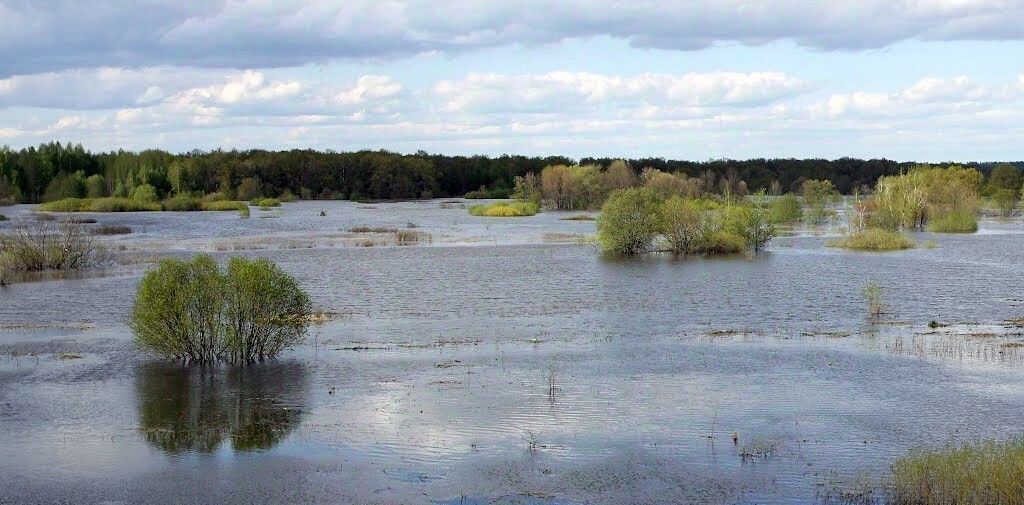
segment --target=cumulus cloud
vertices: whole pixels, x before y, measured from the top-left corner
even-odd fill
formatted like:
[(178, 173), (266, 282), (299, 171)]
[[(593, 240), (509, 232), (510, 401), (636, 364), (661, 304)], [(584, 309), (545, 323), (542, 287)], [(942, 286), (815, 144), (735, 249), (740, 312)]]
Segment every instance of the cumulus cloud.
[(684, 50), (700, 49), (721, 41), (754, 44), (785, 40), (824, 50), (854, 50), (883, 47), (902, 40), (1024, 40), (1024, 3), (1005, 0), (807, 0), (688, 0), (660, 1), (572, 0), (553, 3), (542, 0), (453, 2), (442, 5), (430, 0), (289, 0), (149, 1), (113, 0), (101, 3), (0, 0), (0, 62), (0, 76), (96, 66), (140, 67), (166, 65), (239, 68), (260, 68), (293, 66), (336, 59), (405, 56), (429, 51), (450, 52), (517, 44), (541, 44), (600, 36), (625, 40), (634, 46)]

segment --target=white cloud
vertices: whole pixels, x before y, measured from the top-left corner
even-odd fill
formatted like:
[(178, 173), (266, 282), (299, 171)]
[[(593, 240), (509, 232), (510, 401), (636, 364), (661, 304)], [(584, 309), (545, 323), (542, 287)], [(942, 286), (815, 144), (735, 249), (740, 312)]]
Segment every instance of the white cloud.
[(689, 51), (724, 42), (755, 44), (784, 40), (825, 50), (854, 50), (883, 47), (904, 40), (1024, 40), (1024, 3), (1010, 0), (732, 0), (721, 1), (703, 0), (570, 0), (554, 3), (544, 0), (525, 0), (511, 4), (502, 0), (486, 0), (440, 5), (431, 0), (282, 0), (186, 2), (114, 0), (100, 4), (37, 0), (33, 2), (0, 2), (0, 16), (6, 29), (0, 32), (0, 75), (103, 66), (147, 67), (165, 65), (187, 65), (227, 68), (260, 68), (296, 66), (335, 59), (397, 57), (433, 52), (458, 52), (498, 46), (548, 44), (570, 39), (609, 37), (628, 41), (631, 45)]

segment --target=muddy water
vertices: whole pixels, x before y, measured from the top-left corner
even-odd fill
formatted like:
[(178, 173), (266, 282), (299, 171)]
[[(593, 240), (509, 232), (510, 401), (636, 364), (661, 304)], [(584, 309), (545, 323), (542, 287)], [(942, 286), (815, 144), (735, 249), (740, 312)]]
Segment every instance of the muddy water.
[[(244, 220), (230, 213), (98, 215), (101, 224), (128, 224), (136, 233), (111, 239), (112, 247), (137, 260), (74, 278), (16, 284), (0, 291), (0, 503), (308, 502), (313, 503), (802, 503), (824, 499), (834, 482), (883, 473), (891, 461), (912, 447), (1018, 434), (1024, 399), (1020, 330), (1005, 320), (1024, 315), (1024, 280), (1020, 275), (1024, 225), (986, 221), (975, 236), (920, 235), (937, 246), (890, 254), (851, 253), (822, 247), (829, 230), (795, 230), (758, 257), (679, 261), (663, 258), (628, 261), (605, 259), (574, 237), (593, 233), (593, 222), (561, 220), (559, 212), (512, 220), (477, 218), (437, 201), (372, 205), (302, 202)], [(186, 370), (137, 353), (122, 321), (147, 258), (193, 251), (269, 256), (298, 278), (319, 306), (340, 316), (311, 330), (307, 343), (272, 364), (240, 370)], [(382, 234), (372, 248), (360, 246), (352, 226), (406, 228), (411, 222), (424, 238), (418, 245), (395, 247)], [(889, 310), (881, 323), (866, 322), (859, 289), (871, 279), (881, 284)], [(20, 206), (12, 215), (27, 216), (32, 209)]]

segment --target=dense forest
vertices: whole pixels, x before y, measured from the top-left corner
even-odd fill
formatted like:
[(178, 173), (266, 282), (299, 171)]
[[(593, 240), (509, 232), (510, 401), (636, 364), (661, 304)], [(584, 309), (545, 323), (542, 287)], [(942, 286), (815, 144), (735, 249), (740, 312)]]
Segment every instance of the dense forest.
[[(340, 152), (305, 150), (279, 151), (256, 150), (173, 153), (157, 150), (92, 153), (79, 145), (54, 142), (18, 150), (0, 147), (0, 201), (31, 203), (74, 197), (132, 196), (141, 187), (161, 198), (171, 195), (221, 193), (240, 200), (285, 194), (305, 199), (396, 199), (461, 196), (471, 192), (481, 196), (506, 196), (511, 190), (517, 176), (541, 172), (545, 166), (582, 164), (608, 167), (614, 159), (516, 156), (452, 156), (420, 152), (410, 155), (379, 151)], [(881, 159), (773, 159), (690, 161), (645, 158), (624, 160), (637, 174), (646, 168), (693, 177), (716, 178), (744, 182), (751, 191), (772, 186), (786, 190), (797, 189), (807, 179), (829, 179), (842, 194), (873, 186), (879, 177), (899, 173), (915, 164)], [(987, 173), (992, 164), (970, 164)]]

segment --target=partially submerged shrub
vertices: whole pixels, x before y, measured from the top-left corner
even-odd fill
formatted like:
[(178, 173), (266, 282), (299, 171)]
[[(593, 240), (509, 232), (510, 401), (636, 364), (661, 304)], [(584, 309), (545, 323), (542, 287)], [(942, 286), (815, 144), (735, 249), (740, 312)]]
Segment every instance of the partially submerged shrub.
[(279, 352), (301, 340), (306, 332), (306, 317), (310, 310), (310, 299), (293, 278), (265, 259), (232, 258), (223, 272), (211, 256), (200, 255), (188, 261), (170, 259), (162, 261), (158, 267), (145, 275), (139, 285), (130, 320), (131, 327), (140, 346), (171, 358), (200, 363), (223, 361), (234, 363), (249, 363), (275, 357)]
[(909, 249), (915, 246), (913, 241), (897, 232), (879, 228), (868, 228), (855, 232), (844, 237), (826, 242), (825, 246), (858, 250), (885, 251)]
[(537, 203), (530, 201), (510, 201), (506, 202), (497, 202), (489, 204), (474, 205), (469, 208), (470, 214), (475, 216), (496, 217), (519, 217), (532, 216), (538, 213), (540, 209)]
[(969, 209), (956, 209), (949, 211), (940, 213), (928, 222), (927, 229), (930, 231), (940, 233), (973, 233), (977, 231), (978, 227), (977, 218), (974, 211)]
[(265, 198), (258, 200), (257, 204), (260, 208), (260, 209), (264, 210), (276, 207), (280, 207), (281, 201), (275, 198)]
[(179, 194), (164, 200), (162, 203), (162, 210), (167, 211), (178, 212), (199, 211), (202, 205), (200, 200), (187, 194)]
[(789, 194), (773, 199), (769, 205), (768, 215), (769, 219), (772, 223), (780, 224), (799, 223), (803, 218), (803, 214), (802, 205), (799, 198), (792, 194)]
[(206, 211), (238, 211), (248, 213), (248, 204), (242, 201), (224, 200), (218, 200), (214, 201), (202, 202), (201, 206), (201, 210)]
[(11, 272), (22, 272), (77, 269), (101, 262), (105, 257), (105, 251), (78, 225), (66, 222), (42, 221), (28, 221), (17, 224), (9, 233), (0, 234), (0, 284), (4, 284)]
[(161, 210), (161, 205), (156, 202), (143, 201), (119, 197), (109, 197), (105, 198), (67, 198), (41, 204), (38, 210), (46, 212), (128, 212), (157, 211)]
[(892, 465), (891, 502), (899, 504), (1003, 504), (1024, 503), (1024, 439), (1016, 439), (1006, 442), (995, 442), (989, 441), (963, 444), (942, 449), (918, 449), (899, 459)]
[(598, 241), (604, 251), (616, 254), (631, 255), (641, 254), (648, 251), (661, 226), (660, 203), (654, 192), (645, 188), (628, 188), (613, 192), (602, 208), (602, 212), (597, 222)]
[(668, 199), (662, 204), (660, 213), (661, 223), (659, 231), (667, 244), (669, 251), (678, 254), (731, 254), (747, 251), (758, 252), (774, 235), (775, 229), (768, 219), (768, 211), (761, 205), (754, 205), (743, 203), (724, 204), (714, 200), (690, 200), (676, 196)]
[(5, 216), (6, 215), (1, 214), (0, 215), (0, 221), (5, 221), (9, 219)]
[(880, 316), (884, 310), (884, 305), (882, 301), (881, 288), (876, 282), (873, 281), (866, 284), (862, 290), (862, 295), (865, 300), (869, 317), (874, 319)]

